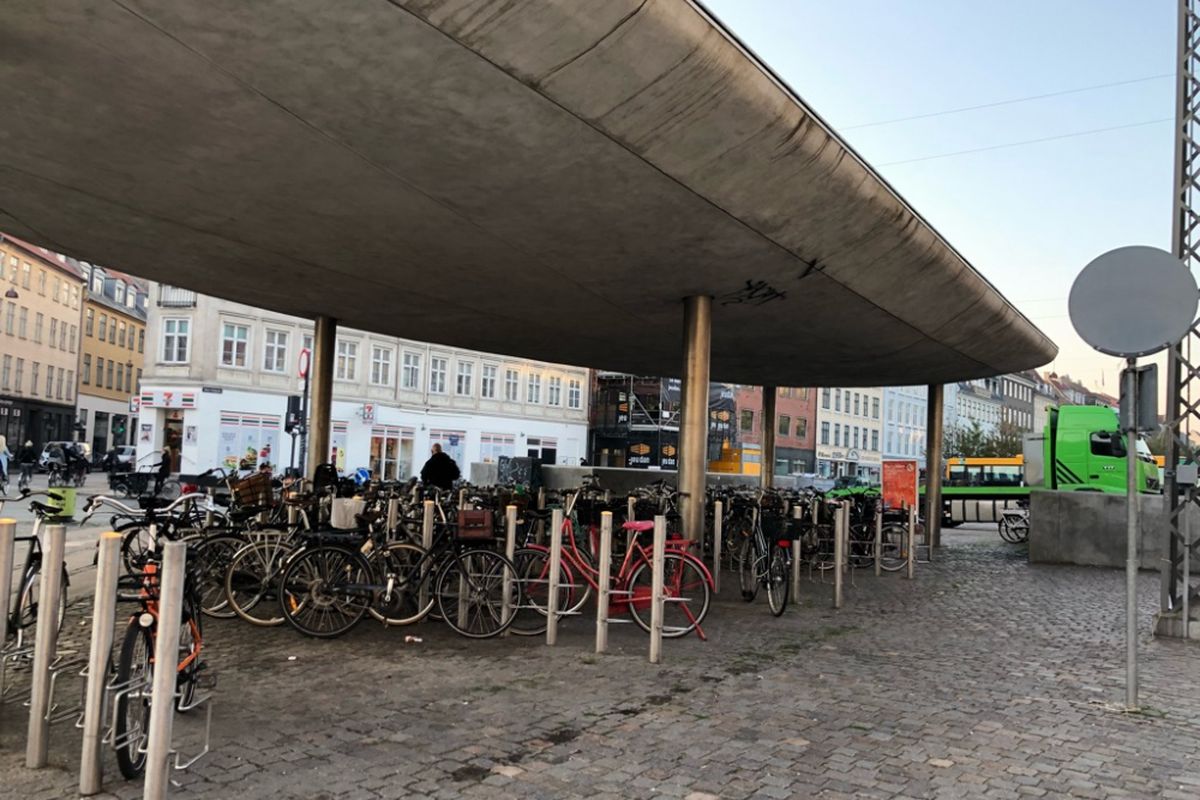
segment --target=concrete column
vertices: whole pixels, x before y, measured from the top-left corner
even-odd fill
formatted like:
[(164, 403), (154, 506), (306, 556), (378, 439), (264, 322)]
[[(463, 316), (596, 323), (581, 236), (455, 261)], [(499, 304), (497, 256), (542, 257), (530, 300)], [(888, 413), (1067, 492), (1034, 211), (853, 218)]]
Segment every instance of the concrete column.
[(927, 539), (935, 547), (940, 547), (942, 498), (941, 494), (943, 473), (942, 468), (944, 388), (941, 384), (927, 386), (927, 399), (926, 500), (925, 512), (928, 534)]
[(777, 387), (763, 385), (762, 390), (763, 401), (762, 408), (762, 435), (761, 458), (761, 486), (765, 489), (770, 489), (773, 485), (775, 462)]
[(693, 296), (684, 299), (684, 354), (678, 478), (678, 488), (682, 495), (680, 503), (682, 532), (686, 538), (699, 542), (703, 537), (706, 476), (711, 329), (711, 296)]
[(337, 322), (332, 317), (318, 316), (315, 321), (311, 367), (311, 394), (309, 430), (308, 478), (313, 479), (317, 465), (329, 462), (331, 441), (331, 411)]

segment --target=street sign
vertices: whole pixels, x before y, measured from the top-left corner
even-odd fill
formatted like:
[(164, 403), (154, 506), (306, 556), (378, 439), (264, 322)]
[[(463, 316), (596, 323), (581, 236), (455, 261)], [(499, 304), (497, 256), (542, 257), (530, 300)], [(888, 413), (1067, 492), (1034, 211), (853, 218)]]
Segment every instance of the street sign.
[(302, 378), (306, 378), (310, 369), (311, 359), (311, 350), (308, 348), (301, 348), (298, 359), (298, 376)]
[(1145, 246), (1129, 246), (1112, 250), (1091, 261), (1077, 277), (1071, 289), (1068, 302), (1070, 319), (1079, 336), (1095, 349), (1106, 354), (1129, 358), (1147, 355), (1166, 349), (1181, 339), (1196, 318), (1198, 297), (1197, 284), (1190, 271), (1179, 259), (1161, 249)]

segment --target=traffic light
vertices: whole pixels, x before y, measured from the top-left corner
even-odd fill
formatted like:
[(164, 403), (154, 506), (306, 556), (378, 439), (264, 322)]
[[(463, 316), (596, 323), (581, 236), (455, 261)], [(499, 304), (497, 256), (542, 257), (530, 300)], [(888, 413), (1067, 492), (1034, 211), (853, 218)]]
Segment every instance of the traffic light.
[(301, 416), (301, 397), (296, 395), (292, 395), (288, 397), (287, 410), (285, 418), (285, 432), (289, 434), (295, 433), (298, 428), (302, 427), (303, 423)]

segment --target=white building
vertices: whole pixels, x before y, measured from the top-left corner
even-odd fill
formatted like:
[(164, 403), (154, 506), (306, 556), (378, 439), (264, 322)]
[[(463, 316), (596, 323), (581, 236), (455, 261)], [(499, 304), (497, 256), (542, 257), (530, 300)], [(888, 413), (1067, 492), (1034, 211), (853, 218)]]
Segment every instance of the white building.
[(953, 413), (948, 411), (944, 413), (946, 431), (969, 428), (976, 423), (985, 434), (994, 434), (998, 429), (1002, 419), (1002, 410), (1004, 403), (999, 378), (986, 378), (957, 383), (952, 394), (947, 386), (946, 401), (948, 407), (953, 393)]
[(923, 386), (906, 386), (902, 387), (884, 387), (882, 391), (884, 414), (883, 459), (916, 459), (922, 469), (925, 463), (927, 415), (927, 388)]
[(880, 475), (882, 420), (882, 388), (823, 388), (818, 391), (816, 458), (817, 473), (823, 476), (854, 475), (877, 481)]
[[(331, 453), (314, 456), (333, 461), (345, 472), (366, 466), (384, 478), (406, 479), (419, 471), (433, 443), (440, 443), (467, 477), (470, 463), (495, 461), (501, 455), (532, 455), (546, 463), (577, 464), (585, 454), (588, 418), (588, 375), (585, 369), (469, 351), (343, 328), (338, 330), (335, 350)], [(141, 393), (137, 442), (139, 459), (145, 459), (167, 443), (178, 444), (182, 453), (176, 469), (188, 473), (216, 466), (251, 466), (266, 460), (279, 468), (292, 464), (292, 437), (283, 432), (288, 396), (302, 393), (297, 364), (301, 348), (312, 348), (312, 322), (159, 284), (151, 284), (147, 336), (149, 343)]]

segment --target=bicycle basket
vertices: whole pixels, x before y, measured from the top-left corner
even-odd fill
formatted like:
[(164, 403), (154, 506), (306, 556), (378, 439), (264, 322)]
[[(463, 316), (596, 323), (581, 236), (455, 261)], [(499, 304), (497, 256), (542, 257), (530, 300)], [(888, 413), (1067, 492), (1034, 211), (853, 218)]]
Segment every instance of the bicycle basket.
[(763, 512), (760, 517), (760, 523), (765, 536), (769, 539), (791, 539), (791, 527), (789, 524), (789, 519), (781, 513), (767, 513)]
[(490, 541), (494, 539), (494, 518), (493, 511), (489, 509), (482, 510), (459, 510), (457, 519), (456, 538), (461, 541)]
[(270, 475), (265, 473), (255, 473), (233, 484), (231, 489), (235, 502), (241, 506), (269, 506), (272, 502), (273, 495)]

